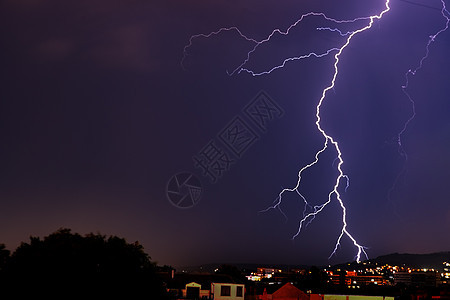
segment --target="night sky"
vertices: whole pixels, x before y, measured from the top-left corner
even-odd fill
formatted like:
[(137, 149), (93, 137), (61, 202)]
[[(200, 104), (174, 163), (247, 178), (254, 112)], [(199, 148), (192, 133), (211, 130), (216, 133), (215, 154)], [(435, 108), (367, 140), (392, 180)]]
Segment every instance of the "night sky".
[[(183, 50), (192, 35), (211, 32), (223, 27), (237, 26), (246, 35), (259, 40), (268, 36), (274, 28), (285, 29), (307, 11), (319, 11), (337, 19), (350, 19), (379, 13), (384, 7), (384, 0), (229, 1), (169, 0), (144, 1), (92, 0), (65, 1), (47, 0), (7, 0), (0, 3), (1, 54), (0, 59), (0, 242), (13, 250), (30, 236), (45, 236), (63, 226), (82, 234), (91, 232), (124, 237), (130, 242), (140, 241), (153, 259), (159, 263), (180, 266), (208, 263), (326, 264), (353, 260), (357, 250), (345, 238), (336, 256), (328, 260), (340, 231), (341, 209), (335, 200), (292, 242), (303, 210), (302, 199), (292, 194), (285, 197), (282, 207), (287, 219), (277, 210), (258, 213), (271, 205), (282, 188), (294, 187), (298, 170), (312, 161), (324, 141), (314, 124), (316, 106), (322, 91), (330, 82), (333, 72), (333, 56), (292, 62), (268, 75), (255, 77), (245, 73), (226, 75), (243, 61), (252, 45), (232, 30), (207, 38), (194, 39), (182, 66)], [(450, 250), (450, 155), (450, 31), (442, 33), (430, 46), (430, 54), (415, 76), (410, 76), (408, 92), (415, 101), (417, 116), (409, 125), (402, 139), (408, 160), (399, 154), (395, 138), (411, 114), (411, 106), (403, 91), (406, 70), (416, 68), (430, 36), (446, 25), (439, 0), (391, 0), (391, 10), (369, 30), (356, 36), (342, 54), (336, 86), (327, 96), (321, 114), (323, 128), (340, 143), (344, 161), (343, 169), (350, 179), (350, 187), (341, 193), (348, 210), (348, 229), (371, 257), (394, 252), (423, 253)], [(261, 72), (279, 64), (287, 57), (343, 45), (344, 39), (335, 32), (315, 30), (332, 24), (313, 17), (307, 19), (286, 37), (279, 35), (254, 53), (246, 67)], [(304, 174), (300, 190), (313, 204), (324, 203), (336, 176), (335, 153), (329, 150), (315, 168)], [(189, 208), (183, 203), (173, 204), (167, 191), (173, 189), (170, 179), (178, 173), (193, 174), (202, 191), (192, 189), (196, 203)], [(214, 181), (194, 164), (211, 142), (233, 163)], [(247, 115), (261, 95), (278, 109), (262, 128)], [(223, 140), (227, 128), (249, 129), (233, 153)]]

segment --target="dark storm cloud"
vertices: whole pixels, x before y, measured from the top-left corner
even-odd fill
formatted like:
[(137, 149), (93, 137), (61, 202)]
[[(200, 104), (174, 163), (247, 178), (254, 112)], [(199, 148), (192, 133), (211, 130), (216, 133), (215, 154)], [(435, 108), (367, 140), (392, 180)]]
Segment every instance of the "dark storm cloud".
[[(323, 141), (314, 126), (315, 106), (323, 88), (330, 80), (333, 57), (292, 63), (268, 76), (255, 78), (242, 74), (231, 78), (225, 74), (245, 57), (250, 45), (231, 33), (208, 39), (198, 39), (189, 50), (188, 67), (184, 72), (180, 65), (184, 47), (192, 34), (207, 33), (223, 26), (239, 26), (245, 34), (262, 39), (276, 27), (284, 29), (307, 11), (324, 11), (332, 17), (347, 19), (376, 13), (383, 8), (383, 1), (286, 1), (282, 3), (271, 1), (54, 1), (11, 0), (3, 2), (0, 10), (3, 51), (1, 77), (0, 131), (2, 144), (0, 162), (0, 238), (11, 249), (30, 235), (46, 235), (62, 225), (83, 233), (92, 231), (125, 236), (131, 241), (140, 240), (154, 259), (163, 263), (180, 265), (218, 261), (278, 263), (326, 263), (335, 241), (340, 218), (339, 206), (335, 203), (292, 243), (290, 239), (298, 226), (298, 211), (302, 210), (298, 198), (288, 197), (285, 208), (290, 220), (286, 222), (276, 210), (265, 214), (256, 213), (272, 203), (281, 188), (294, 185), (299, 167), (310, 162)], [(405, 174), (389, 202), (386, 195), (404, 164), (392, 140), (410, 113), (410, 105), (401, 90), (406, 70), (417, 65), (429, 36), (444, 24), (439, 11), (404, 1), (391, 1), (392, 10), (368, 32), (358, 36), (343, 54), (337, 85), (324, 104), (324, 127), (339, 139), (344, 153), (346, 174), (352, 179), (344, 200), (348, 206), (349, 227), (372, 256), (389, 252), (449, 250), (447, 234), (450, 229), (450, 209), (446, 187), (450, 162), (444, 154), (449, 150), (448, 100), (448, 32), (433, 44), (424, 67), (411, 81), (411, 94), (417, 102), (417, 118), (408, 129), (404, 142), (410, 157)], [(211, 184), (193, 164), (192, 157), (221, 132), (261, 90), (265, 90), (285, 112), (258, 139), (216, 184)], [(262, 69), (275, 65), (287, 55), (295, 55), (318, 45), (325, 48), (340, 39), (329, 33), (317, 33), (314, 21), (298, 28), (290, 38), (277, 38), (272, 47), (261, 47), (248, 66)], [(198, 205), (189, 210), (179, 210), (170, 204), (165, 193), (167, 181), (178, 171), (194, 172), (203, 182), (204, 192)], [(327, 196), (333, 159), (330, 154), (319, 168), (304, 179), (304, 191), (314, 203), (319, 203)], [(335, 261), (353, 259), (354, 251), (346, 240)], [(439, 1), (418, 3), (439, 8)]]
[(5, 8), (9, 12), (7, 17), (14, 26), (15, 34), (12, 40), (24, 47), (30, 56), (41, 59), (43, 63), (48, 62), (66, 60), (97, 64), (101, 67), (114, 68), (123, 68), (140, 71), (155, 71), (161, 67), (165, 59), (162, 55), (161, 33), (158, 29), (158, 11), (153, 10), (147, 1), (133, 1), (125, 4), (121, 1), (79, 1), (67, 2), (63, 4), (52, 1), (27, 1), (8, 1)]

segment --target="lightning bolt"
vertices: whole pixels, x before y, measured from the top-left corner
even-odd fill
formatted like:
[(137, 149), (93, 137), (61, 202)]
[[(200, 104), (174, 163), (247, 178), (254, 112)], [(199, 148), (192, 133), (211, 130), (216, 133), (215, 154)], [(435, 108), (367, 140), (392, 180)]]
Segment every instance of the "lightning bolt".
[[(254, 76), (256, 76), (268, 74), (275, 70), (280, 68), (282, 66), (276, 67), (269, 71), (260, 73), (255, 73), (243, 67), (244, 65), (248, 63), (252, 54), (262, 45), (268, 42), (277, 34), (285, 36), (289, 35), (292, 29), (299, 25), (303, 20), (309, 17), (320, 17), (327, 21), (337, 24), (353, 23), (370, 19), (370, 17), (360, 17), (348, 20), (340, 20), (329, 17), (323, 13), (319, 12), (309, 12), (302, 15), (297, 21), (292, 24), (284, 31), (278, 28), (274, 29), (265, 39), (258, 41), (243, 34), (240, 29), (235, 26), (231, 27), (225, 27), (213, 32), (206, 34), (197, 34), (190, 37), (189, 42), (183, 49), (183, 56), (181, 63), (182, 68), (185, 69), (184, 64), (185, 61), (189, 55), (189, 49), (193, 44), (193, 40), (200, 38), (209, 38), (228, 31), (235, 31), (240, 37), (254, 45), (252, 49), (247, 53), (247, 57), (232, 71), (226, 73), (231, 76), (240, 73), (243, 71), (250, 73)], [(291, 60), (297, 60), (311, 57), (312, 56), (320, 58), (327, 55), (333, 49), (329, 49), (326, 53), (320, 54), (314, 53), (314, 52), (285, 60), (284, 64)], [(346, 35), (336, 28), (321, 27), (316, 30), (326, 30), (339, 32), (342, 36)]]
[[(292, 239), (295, 239), (300, 233), (303, 227), (307, 226), (316, 216), (322, 212), (329, 203), (333, 200), (333, 196), (338, 201), (342, 211), (342, 224), (341, 231), (337, 239), (334, 249), (329, 258), (336, 254), (339, 247), (344, 236), (348, 237), (357, 250), (355, 260), (360, 263), (362, 255), (368, 257), (364, 247), (360, 245), (348, 230), (347, 213), (347, 209), (342, 199), (339, 189), (342, 181), (346, 181), (348, 187), (349, 180), (347, 175), (345, 175), (342, 168), (344, 163), (341, 150), (337, 141), (322, 128), (321, 123), (321, 108), (328, 92), (334, 88), (336, 79), (339, 72), (339, 68), (340, 56), (355, 36), (371, 28), (376, 19), (381, 19), (390, 9), (389, 4), (389, 0), (385, 1), (385, 9), (379, 14), (368, 17), (369, 23), (365, 26), (354, 31), (343, 34), (342, 32), (337, 29), (326, 28), (325, 30), (338, 31), (341, 36), (347, 36), (346, 42), (339, 48), (334, 56), (334, 73), (330, 84), (324, 89), (316, 107), (316, 120), (315, 125), (324, 138), (324, 142), (323, 146), (315, 155), (315, 160), (309, 164), (300, 169), (296, 186), (292, 188), (283, 189), (279, 194), (276, 204), (267, 209), (276, 208), (281, 209), (280, 207), (284, 194), (288, 192), (296, 192), (304, 199), (299, 190), (303, 172), (312, 167), (319, 162), (319, 156), (329, 148), (327, 147), (333, 147), (337, 155), (337, 169), (338, 173), (332, 190), (329, 192), (327, 201), (320, 205), (315, 205), (313, 211), (303, 216), (299, 223), (297, 232), (293, 235)], [(323, 27), (318, 30), (324, 30)]]
[[(321, 96), (317, 103), (315, 115), (316, 119), (315, 124), (317, 129), (323, 137), (323, 146), (314, 154), (314, 160), (301, 168), (298, 172), (296, 185), (291, 188), (282, 188), (273, 204), (260, 212), (266, 212), (272, 209), (277, 210), (287, 218), (281, 207), (285, 193), (296, 193), (304, 202), (303, 215), (299, 221), (296, 233), (292, 236), (292, 240), (300, 235), (301, 231), (311, 223), (333, 200), (337, 201), (341, 209), (341, 219), (342, 225), (333, 250), (328, 258), (336, 254), (344, 238), (348, 238), (356, 250), (355, 261), (360, 262), (363, 256), (367, 258), (366, 248), (359, 243), (350, 232), (348, 228), (347, 210), (340, 192), (344, 185), (345, 192), (349, 185), (349, 178), (343, 171), (344, 161), (343, 154), (337, 140), (322, 127), (321, 109), (325, 102), (328, 92), (334, 88), (339, 72), (339, 66), (342, 54), (356, 36), (372, 28), (375, 21), (382, 19), (384, 15), (390, 11), (390, 0), (384, 0), (384, 8), (377, 14), (365, 17), (360, 17), (348, 20), (340, 20), (329, 17), (323, 13), (317, 12), (311, 12), (304, 14), (285, 30), (275, 29), (264, 39), (258, 40), (248, 37), (236, 27), (225, 27), (208, 34), (200, 34), (192, 36), (183, 50), (182, 66), (184, 69), (184, 63), (189, 54), (189, 50), (196, 38), (208, 38), (226, 31), (233, 31), (253, 46), (247, 53), (246, 58), (227, 74), (231, 76), (244, 73), (254, 76), (267, 75), (280, 69), (292, 62), (312, 58), (321, 58), (334, 55), (333, 73), (330, 83), (322, 91)], [(246, 67), (253, 53), (262, 45), (269, 42), (276, 35), (287, 36), (293, 28), (297, 26), (307, 17), (320, 17), (325, 21), (333, 23), (337, 27), (317, 27), (317, 31), (327, 31), (336, 33), (345, 40), (342, 45), (330, 48), (322, 52), (312, 52), (284, 59), (283, 61), (267, 70), (256, 71)], [(325, 202), (319, 205), (311, 205), (300, 191), (301, 181), (305, 171), (309, 170), (319, 163), (321, 155), (326, 151), (334, 151), (336, 157), (333, 164), (337, 172), (332, 188), (329, 192)], [(446, 8), (444, 0), (440, 0), (442, 4), (441, 14), (446, 20), (445, 27), (429, 37), (426, 47), (425, 55), (421, 58), (417, 67), (409, 70), (405, 74), (405, 82), (401, 89), (411, 104), (412, 113), (396, 136), (396, 140), (398, 152), (407, 160), (407, 155), (403, 147), (402, 138), (416, 114), (414, 99), (408, 94), (409, 81), (410, 77), (415, 75), (421, 68), (429, 53), (429, 47), (441, 33), (448, 29), (450, 21), (450, 13)], [(352, 31), (343, 31), (338, 28), (340, 24), (349, 24), (360, 26)], [(401, 176), (399, 175), (395, 181)], [(405, 0), (401, 1), (410, 2)]]
[[(397, 150), (400, 156), (403, 157), (403, 166), (401, 171), (397, 175), (392, 186), (388, 191), (388, 200), (392, 203), (392, 194), (396, 187), (400, 178), (404, 175), (406, 171), (406, 167), (408, 159), (408, 155), (404, 148), (402, 138), (406, 131), (410, 123), (412, 122), (416, 115), (416, 109), (415, 102), (408, 90), (410, 83), (410, 77), (416, 75), (418, 71), (422, 68), (425, 61), (428, 57), (430, 52), (430, 47), (432, 43), (436, 40), (439, 35), (448, 30), (450, 22), (450, 13), (447, 9), (444, 0), (440, 0), (442, 6), (440, 10), (442, 16), (445, 20), (445, 25), (434, 34), (430, 35), (425, 47), (425, 51), (424, 55), (420, 59), (416, 67), (408, 70), (405, 74), (405, 80), (402, 86), (402, 91), (405, 95), (411, 106), (411, 113), (408, 119), (404, 123), (401, 129), (396, 136)], [(402, 1), (412, 4), (416, 4), (416, 3), (404, 0)], [(435, 9), (434, 7), (423, 5), (420, 6)]]

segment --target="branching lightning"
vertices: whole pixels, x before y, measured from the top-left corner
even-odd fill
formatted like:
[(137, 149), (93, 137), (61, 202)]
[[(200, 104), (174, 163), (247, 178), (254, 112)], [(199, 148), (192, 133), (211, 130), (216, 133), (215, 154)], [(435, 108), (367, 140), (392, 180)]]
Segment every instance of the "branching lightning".
[(303, 216), (299, 223), (298, 229), (292, 238), (296, 238), (304, 227), (308, 225), (332, 200), (334, 195), (342, 210), (342, 228), (330, 257), (334, 255), (339, 247), (342, 239), (344, 236), (348, 237), (356, 248), (357, 252), (355, 259), (359, 262), (363, 254), (367, 259), (367, 255), (363, 246), (358, 243), (356, 239), (352, 236), (348, 230), (347, 215), (347, 210), (342, 199), (339, 189), (341, 181), (345, 181), (348, 187), (349, 180), (347, 175), (345, 175), (342, 169), (344, 162), (338, 142), (321, 127), (321, 108), (328, 92), (334, 88), (336, 79), (339, 72), (338, 66), (340, 61), (340, 57), (345, 48), (349, 45), (354, 36), (371, 28), (376, 19), (381, 19), (390, 9), (389, 4), (389, 0), (385, 1), (385, 8), (380, 14), (368, 17), (369, 23), (365, 26), (347, 34), (344, 34), (338, 30), (327, 28), (328, 30), (337, 31), (343, 36), (347, 36), (346, 42), (338, 50), (334, 57), (334, 73), (330, 84), (323, 91), (316, 108), (316, 120), (315, 125), (324, 138), (324, 143), (322, 148), (316, 153), (314, 161), (300, 169), (296, 186), (292, 188), (283, 189), (279, 194), (276, 203), (271, 207), (265, 210), (275, 208), (280, 209), (284, 193), (289, 192), (296, 192), (304, 199), (299, 191), (302, 175), (304, 171), (312, 167), (319, 162), (319, 157), (331, 144), (337, 154), (337, 169), (338, 173), (332, 190), (329, 192), (327, 201), (320, 205), (314, 206), (313, 211)]
[[(296, 233), (291, 237), (294, 239), (334, 200), (338, 202), (342, 213), (341, 221), (342, 225), (330, 258), (335, 254), (344, 238), (348, 238), (356, 250), (355, 260), (359, 262), (364, 257), (368, 257), (364, 247), (353, 237), (348, 228), (347, 210), (340, 192), (341, 188), (346, 191), (349, 186), (349, 177), (343, 172), (344, 159), (338, 141), (323, 128), (321, 122), (321, 109), (330, 90), (334, 89), (336, 80), (339, 74), (339, 66), (341, 55), (350, 44), (354, 37), (372, 28), (375, 21), (380, 19), (390, 11), (390, 0), (384, 0), (384, 7), (382, 11), (375, 15), (347, 20), (337, 20), (319, 12), (311, 12), (301, 15), (299, 19), (292, 24), (285, 30), (275, 29), (265, 38), (259, 41), (245, 35), (236, 27), (223, 28), (208, 34), (199, 34), (191, 37), (183, 52), (182, 67), (189, 54), (188, 50), (193, 45), (193, 41), (198, 38), (208, 38), (226, 31), (234, 31), (242, 38), (252, 44), (252, 46), (245, 59), (235, 68), (227, 74), (231, 76), (244, 73), (254, 76), (266, 75), (276, 71), (295, 61), (313, 58), (321, 58), (334, 55), (333, 73), (329, 84), (322, 91), (316, 107), (315, 124), (317, 129), (323, 137), (323, 146), (314, 154), (314, 160), (299, 170), (296, 185), (291, 188), (282, 188), (272, 206), (260, 211), (265, 212), (274, 209), (278, 210), (286, 219), (287, 217), (281, 208), (283, 197), (286, 193), (296, 193), (304, 203), (303, 215), (299, 221)], [(318, 17), (327, 22), (334, 23), (336, 27), (319, 27), (315, 30), (334, 32), (344, 39), (343, 44), (332, 47), (320, 53), (314, 52), (286, 58), (279, 64), (263, 71), (256, 71), (246, 67), (253, 53), (262, 45), (269, 42), (276, 35), (289, 35), (290, 31), (308, 17)], [(319, 205), (311, 205), (300, 191), (301, 181), (305, 171), (312, 168), (319, 163), (321, 155), (327, 151), (335, 151), (336, 156), (333, 165), (337, 172), (332, 188), (329, 192), (326, 201)], [(448, 29), (450, 21), (450, 14), (445, 5), (444, 0), (440, 0), (442, 4), (441, 14), (446, 20), (445, 27), (429, 37), (424, 55), (415, 69), (408, 70), (405, 75), (405, 83), (401, 88), (411, 104), (412, 113), (406, 121), (396, 137), (396, 141), (398, 145), (398, 151), (407, 161), (407, 155), (402, 144), (402, 137), (416, 114), (414, 101), (408, 92), (409, 78), (420, 70), (429, 53), (429, 47), (441, 33)], [(351, 31), (343, 31), (338, 28), (340, 24), (350, 24), (358, 28)], [(395, 187), (395, 182), (393, 187), (389, 192)]]
[[(244, 65), (248, 63), (252, 54), (262, 45), (268, 42), (277, 34), (288, 36), (292, 29), (299, 25), (302, 21), (308, 17), (320, 17), (327, 21), (338, 24), (353, 23), (370, 19), (370, 17), (360, 17), (348, 20), (339, 20), (331, 18), (320, 12), (308, 12), (310, 13), (303, 14), (297, 21), (292, 24), (284, 31), (278, 28), (273, 30), (265, 39), (258, 41), (243, 34), (240, 29), (234, 26), (221, 28), (219, 30), (206, 34), (199, 34), (191, 36), (188, 43), (183, 50), (183, 57), (181, 61), (181, 65), (184, 70), (184, 62), (188, 55), (188, 49), (193, 45), (193, 41), (198, 38), (209, 38), (211, 37), (227, 31), (236, 31), (240, 37), (254, 45), (252, 49), (248, 52), (245, 60), (232, 71), (227, 73), (231, 76), (239, 73), (243, 71), (250, 73), (254, 76), (263, 75), (267, 74), (271, 72), (254, 73), (249, 70), (243, 68)], [(306, 55), (302, 55), (297, 58), (286, 59), (284, 63), (290, 60), (296, 60), (313, 56), (321, 58), (333, 50), (331, 49), (322, 54), (312, 53)], [(330, 28), (317, 28), (317, 30), (324, 30), (337, 31), (342, 35), (346, 35), (338, 29)], [(280, 68), (282, 66), (271, 69), (273, 71)]]
[[(410, 123), (412, 122), (416, 115), (416, 108), (414, 100), (408, 91), (411, 76), (415, 76), (418, 71), (422, 68), (425, 61), (428, 57), (430, 52), (430, 46), (436, 39), (439, 35), (448, 30), (450, 23), (450, 13), (447, 9), (444, 0), (440, 0), (442, 7), (440, 10), (442, 16), (445, 20), (445, 25), (439, 30), (434, 34), (430, 35), (425, 48), (425, 53), (420, 59), (417, 65), (414, 69), (409, 69), (405, 74), (405, 81), (401, 88), (403, 92), (408, 100), (411, 106), (411, 113), (408, 119), (406, 120), (401, 129), (396, 136), (397, 149), (400, 156), (404, 159), (403, 163), (403, 167), (396, 177), (392, 186), (388, 192), (388, 198), (391, 202), (391, 197), (392, 193), (396, 187), (400, 178), (405, 174), (406, 170), (406, 164), (408, 160), (408, 155), (403, 146), (402, 138), (406, 131)], [(425, 7), (434, 9), (433, 7), (427, 6), (423, 6)], [(404, 2), (412, 3), (408, 1)]]

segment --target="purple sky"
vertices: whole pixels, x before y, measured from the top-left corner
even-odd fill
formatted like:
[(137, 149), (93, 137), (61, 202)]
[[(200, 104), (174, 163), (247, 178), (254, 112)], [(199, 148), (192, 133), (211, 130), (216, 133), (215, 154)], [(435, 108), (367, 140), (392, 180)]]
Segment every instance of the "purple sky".
[[(12, 250), (31, 236), (45, 236), (61, 227), (68, 227), (79, 233), (97, 232), (122, 236), (131, 242), (139, 239), (154, 260), (175, 266), (217, 262), (239, 263), (325, 264), (353, 260), (356, 251), (346, 238), (335, 257), (328, 261), (339, 233), (340, 209), (335, 200), (292, 242), (303, 210), (301, 199), (290, 194), (282, 206), (288, 218), (276, 211), (257, 213), (271, 205), (281, 189), (295, 186), (299, 169), (313, 160), (323, 141), (315, 126), (315, 107), (323, 89), (329, 84), (333, 70), (333, 57), (292, 62), (267, 76), (255, 77), (243, 73), (230, 77), (227, 73), (238, 66), (251, 46), (232, 32), (194, 41), (182, 70), (180, 63), (191, 35), (214, 31), (221, 27), (238, 26), (243, 33), (256, 39), (263, 39), (275, 28), (285, 29), (307, 11), (321, 11), (334, 18), (347, 19), (379, 13), (384, 7), (384, 1), (213, 1), (104, 1), (7, 0), (0, 4), (1, 59), (0, 120), (0, 241)], [(441, 1), (410, 1), (392, 0), (390, 11), (368, 31), (355, 37), (341, 56), (340, 71), (334, 90), (330, 92), (322, 109), (323, 127), (339, 141), (345, 162), (342, 168), (350, 178), (350, 188), (342, 195), (348, 210), (349, 229), (372, 257), (393, 252), (423, 253), (450, 250), (450, 199), (447, 191), (450, 177), (450, 100), (450, 58), (450, 32), (442, 33), (430, 47), (430, 54), (419, 73), (411, 77), (408, 91), (416, 103), (416, 116), (403, 136), (404, 149), (408, 154), (408, 163), (398, 154), (395, 137), (411, 113), (411, 107), (401, 87), (405, 82), (405, 71), (417, 67), (429, 37), (446, 24), (440, 13)], [(333, 32), (318, 32), (315, 27), (331, 25), (311, 17), (287, 37), (278, 37), (254, 53), (247, 67), (262, 71), (280, 63), (285, 57), (342, 44), (343, 39)], [(238, 116), (249, 124), (257, 138), (215, 184), (194, 165), (193, 158), (212, 140), (220, 144), (219, 133)], [(197, 205), (188, 209), (175, 208), (166, 196), (167, 183), (173, 175), (181, 171), (193, 173), (202, 183), (203, 192)], [(333, 152), (324, 154), (322, 163), (305, 175), (301, 190), (313, 204), (324, 202), (336, 175)], [(262, 89), (285, 112), (261, 130), (247, 118), (243, 110)], [(404, 172), (388, 200), (388, 192), (404, 167)]]

